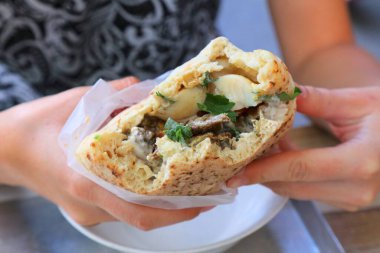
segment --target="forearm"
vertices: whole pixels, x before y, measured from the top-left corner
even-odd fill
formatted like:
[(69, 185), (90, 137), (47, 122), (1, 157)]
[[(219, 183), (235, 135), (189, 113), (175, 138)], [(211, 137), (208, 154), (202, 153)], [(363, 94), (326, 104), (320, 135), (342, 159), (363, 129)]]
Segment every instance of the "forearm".
[(380, 83), (380, 66), (379, 62), (355, 44), (354, 36), (351, 28), (349, 14), (347, 8), (347, 1), (343, 0), (296, 1), (292, 0), (269, 0), (273, 19), (286, 63), (296, 82), (304, 84), (331, 88), (342, 87), (375, 85)]
[(18, 122), (22, 116), (18, 110), (17, 114), (14, 110), (15, 105), (29, 101), (39, 97), (39, 95), (26, 80), (16, 73), (10, 71), (5, 64), (0, 63), (0, 135), (1, 133), (0, 142), (0, 184), (16, 185), (20, 182), (19, 177), (19, 173), (20, 166), (15, 165), (19, 162), (26, 158), (26, 154), (22, 150), (28, 142), (28, 140), (21, 140), (18, 138), (18, 130), (27, 124), (24, 122)]
[(310, 55), (297, 65), (292, 67), (291, 71), (295, 80), (301, 84), (332, 88), (347, 87), (380, 85), (380, 62), (364, 50), (354, 44), (348, 43), (338, 45), (318, 51)]
[(13, 185), (18, 185), (17, 180), (18, 175), (12, 166), (13, 157), (17, 154), (20, 156), (19, 161), (23, 158), (25, 154), (20, 154), (20, 146), (18, 150), (14, 150), (14, 139), (16, 130), (13, 124), (13, 120), (11, 116), (7, 110), (0, 112), (0, 131), (1, 135), (0, 148), (0, 184)]

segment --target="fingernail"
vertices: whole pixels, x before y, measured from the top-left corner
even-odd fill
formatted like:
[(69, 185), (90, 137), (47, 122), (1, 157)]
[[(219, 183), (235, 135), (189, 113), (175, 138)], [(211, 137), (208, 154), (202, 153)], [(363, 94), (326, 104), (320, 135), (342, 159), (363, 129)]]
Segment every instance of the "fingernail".
[(246, 185), (249, 183), (247, 178), (243, 177), (236, 177), (231, 179), (230, 179), (227, 184), (228, 187), (232, 188), (236, 188), (241, 186)]

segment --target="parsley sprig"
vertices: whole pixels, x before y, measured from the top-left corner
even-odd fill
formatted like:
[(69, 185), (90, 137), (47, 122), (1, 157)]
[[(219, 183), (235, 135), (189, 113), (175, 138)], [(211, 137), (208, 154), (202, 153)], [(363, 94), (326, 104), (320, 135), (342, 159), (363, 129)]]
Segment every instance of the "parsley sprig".
[(170, 139), (174, 141), (179, 142), (183, 145), (187, 145), (187, 140), (191, 138), (192, 136), (192, 132), (190, 127), (179, 123), (170, 118), (169, 117), (164, 126), (165, 133), (168, 137)]
[(177, 101), (168, 98), (158, 91), (156, 92), (156, 96), (160, 97), (171, 104), (175, 103)]
[(302, 91), (297, 87), (295, 87), (293, 93), (294, 94), (289, 94), (285, 92), (283, 92), (277, 95), (280, 100), (283, 101), (287, 101), (294, 100), (298, 95), (302, 93)]
[(202, 111), (208, 112), (214, 115), (222, 114), (225, 113), (234, 122), (236, 121), (237, 114), (230, 110), (234, 107), (235, 103), (228, 100), (229, 99), (222, 95), (215, 95), (208, 93), (207, 92), (206, 97), (206, 98), (203, 104), (197, 103), (199, 109)]
[[(273, 95), (265, 95), (259, 96), (259, 98), (261, 101), (270, 100), (273, 96), (277, 96), (281, 101), (290, 101), (295, 99), (298, 95), (302, 93), (302, 91), (297, 87), (295, 87), (293, 93), (291, 94), (289, 94), (285, 92), (278, 93)], [(253, 94), (258, 94), (256, 93), (255, 93)]]
[(208, 88), (208, 86), (209, 84), (214, 82), (217, 81), (218, 78), (212, 78), (210, 74), (210, 72), (206, 71), (203, 76), (203, 80), (201, 86), (207, 88)]

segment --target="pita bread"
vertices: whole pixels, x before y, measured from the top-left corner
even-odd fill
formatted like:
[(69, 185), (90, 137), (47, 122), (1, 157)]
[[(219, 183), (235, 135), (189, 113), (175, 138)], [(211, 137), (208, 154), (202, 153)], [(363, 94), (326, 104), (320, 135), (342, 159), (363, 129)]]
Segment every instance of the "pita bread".
[[(253, 97), (258, 94), (262, 97), (273, 97), (277, 94), (284, 92), (289, 94), (293, 93), (295, 87), (292, 78), (283, 62), (270, 52), (263, 50), (256, 50), (252, 52), (244, 52), (233, 45), (225, 38), (219, 37), (211, 42), (194, 58), (174, 70), (167, 79), (158, 85), (146, 99), (120, 113), (101, 129), (85, 138), (77, 150), (77, 158), (83, 166), (105, 180), (126, 189), (140, 194), (155, 195), (205, 195), (217, 192), (223, 183), (241, 170), (246, 165), (269, 149), (292, 125), (296, 107), (295, 100), (285, 101), (278, 99), (270, 99), (264, 102), (257, 98), (258, 104), (252, 107), (248, 127), (251, 131), (242, 131), (239, 138), (224, 135), (224, 145), (220, 137), (211, 132), (192, 136), (187, 145), (171, 140), (167, 135), (157, 134), (153, 139), (154, 151), (145, 148), (153, 143), (145, 131), (143, 135), (137, 131), (144, 131), (145, 124), (151, 129), (162, 129), (168, 117), (185, 123), (195, 117), (199, 110), (196, 104), (204, 102), (207, 89), (201, 86), (207, 72), (215, 78), (230, 75), (238, 75), (250, 79)], [(142, 143), (142, 138), (148, 138), (147, 143)], [(244, 116), (239, 116), (238, 120), (245, 120)]]

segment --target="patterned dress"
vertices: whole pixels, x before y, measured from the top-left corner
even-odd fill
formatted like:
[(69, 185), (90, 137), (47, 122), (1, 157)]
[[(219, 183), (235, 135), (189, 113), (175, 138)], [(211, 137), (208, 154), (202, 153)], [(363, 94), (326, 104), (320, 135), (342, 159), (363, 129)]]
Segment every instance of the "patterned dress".
[(99, 78), (110, 80), (129, 75), (135, 75), (142, 79), (150, 78), (175, 67), (198, 53), (217, 33), (213, 23), (217, 14), (218, 0), (90, 0), (0, 0), (0, 111), (16, 104), (34, 99), (38, 97), (59, 92), (80, 85), (90, 85)]

